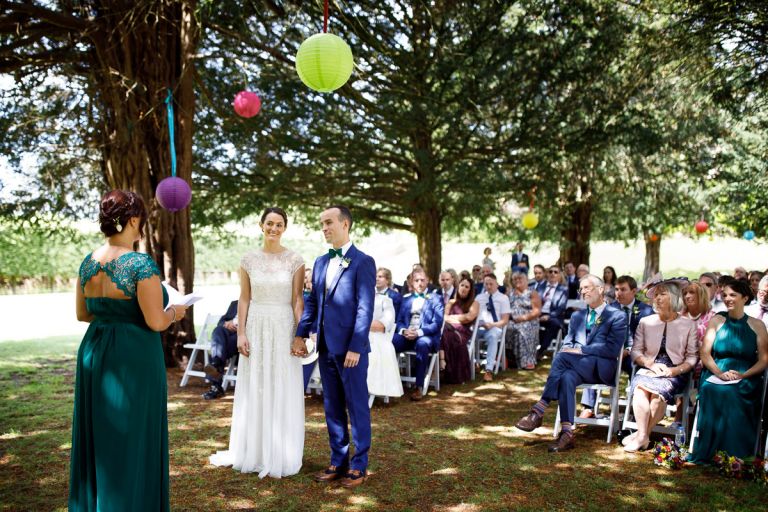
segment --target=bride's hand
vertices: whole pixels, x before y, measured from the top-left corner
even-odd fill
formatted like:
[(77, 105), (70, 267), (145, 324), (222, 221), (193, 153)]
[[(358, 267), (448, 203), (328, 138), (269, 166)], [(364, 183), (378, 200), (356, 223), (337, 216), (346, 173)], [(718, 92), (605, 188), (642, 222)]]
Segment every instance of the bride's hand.
[(292, 343), (291, 348), (291, 355), (298, 357), (307, 357), (308, 353), (305, 341), (302, 337), (295, 337)]
[(248, 340), (245, 335), (239, 335), (237, 339), (237, 346), (238, 352), (244, 356), (249, 356), (250, 349), (250, 345)]

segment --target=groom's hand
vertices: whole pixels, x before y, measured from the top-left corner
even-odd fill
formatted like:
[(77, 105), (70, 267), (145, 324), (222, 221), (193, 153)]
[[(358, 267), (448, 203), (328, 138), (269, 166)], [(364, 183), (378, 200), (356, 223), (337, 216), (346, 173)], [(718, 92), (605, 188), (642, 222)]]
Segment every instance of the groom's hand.
[(306, 357), (308, 354), (304, 338), (300, 337), (295, 337), (291, 347), (291, 355), (298, 357)]
[(351, 368), (357, 366), (360, 358), (360, 354), (355, 352), (348, 351), (345, 358), (344, 365), (345, 368)]

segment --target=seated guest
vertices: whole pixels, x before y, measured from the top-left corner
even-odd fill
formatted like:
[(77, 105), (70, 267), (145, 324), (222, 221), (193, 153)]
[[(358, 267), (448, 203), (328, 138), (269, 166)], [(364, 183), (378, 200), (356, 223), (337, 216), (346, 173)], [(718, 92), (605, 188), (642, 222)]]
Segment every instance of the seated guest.
[(759, 284), (761, 280), (765, 275), (763, 272), (754, 270), (749, 273), (749, 280), (752, 291), (755, 298), (750, 305), (753, 305), (757, 303), (758, 294), (759, 288)]
[(548, 281), (546, 286), (542, 295), (542, 306), (540, 320), (540, 324), (543, 329), (540, 334), (540, 338), (539, 349), (537, 355), (537, 360), (541, 360), (545, 354), (550, 345), (552, 340), (556, 338), (558, 333), (564, 327), (565, 312), (568, 299), (568, 293), (566, 288), (561, 282), (561, 272), (558, 266), (551, 266), (548, 270)]
[[(395, 324), (395, 310), (392, 299), (385, 294), (376, 292), (374, 305), (373, 318), (369, 334), (370, 348), (368, 374), (367, 380), (369, 395), (399, 397), (403, 395), (403, 389), (396, 352), (392, 342)], [(377, 278), (382, 269), (377, 272)]]
[(749, 277), (745, 268), (741, 266), (737, 266), (734, 270), (732, 277), (735, 279), (746, 279)]
[(695, 322), (697, 331), (697, 340), (699, 349), (702, 345), (704, 336), (710, 320), (716, 314), (712, 309), (708, 293), (698, 280), (694, 280), (689, 283), (687, 287), (684, 288), (683, 293), (684, 310), (682, 316)]
[(578, 295), (579, 279), (576, 275), (576, 268), (573, 262), (568, 261), (563, 265), (564, 275), (564, 283), (568, 290), (568, 300), (574, 300), (578, 299)]
[(426, 293), (427, 277), (424, 271), (416, 269), (412, 273), (410, 277), (414, 292), (404, 296), (397, 319), (393, 345), (398, 353), (414, 349), (416, 353), (416, 381), (414, 389), (410, 394), (410, 398), (415, 401), (422, 400), (422, 389), (431, 354), (439, 351), (440, 345), (440, 334), (443, 322), (444, 310), (443, 304), (435, 294)]
[(468, 342), (472, 334), (471, 328), (479, 312), (479, 306), (474, 297), (473, 283), (468, 277), (460, 278), (455, 298), (450, 301), (446, 309), (445, 320), (440, 346), (440, 368), (444, 371), (442, 379), (445, 383), (460, 384), (469, 380), (471, 371), (468, 347)]
[(471, 276), (474, 284), (478, 283), (482, 283), (483, 276), (482, 273), (482, 269), (480, 265), (475, 265), (472, 267)]
[(516, 252), (512, 254), (511, 268), (512, 272), (520, 272), (524, 273), (527, 277), (529, 270), (529, 259), (527, 254), (523, 253), (523, 243), (519, 241), (516, 245)]
[(605, 284), (605, 293), (604, 291), (605, 298), (608, 303), (612, 303), (616, 299), (614, 290), (615, 288), (617, 276), (615, 270), (612, 266), (605, 266), (603, 273), (603, 280)]
[(664, 417), (667, 405), (673, 403), (675, 395), (682, 393), (698, 360), (698, 346), (695, 323), (681, 314), (684, 308), (682, 289), (689, 284), (687, 279), (669, 279), (652, 284), (646, 294), (653, 302), (653, 308), (656, 314), (643, 318), (638, 326), (630, 357), (639, 368), (632, 380), (630, 393), (634, 415), (638, 428), (637, 432), (623, 439), (624, 450), (630, 452), (644, 450), (649, 446), (651, 429)]
[(745, 313), (752, 317), (762, 321), (768, 328), (768, 275), (763, 276), (759, 282), (756, 297), (757, 295), (757, 300), (751, 305), (745, 307)]
[(546, 270), (543, 265), (537, 264), (533, 268), (534, 278), (529, 284), (529, 288), (537, 291), (540, 296), (545, 292), (547, 282), (546, 277)]
[[(693, 450), (689, 456), (690, 461), (699, 464), (711, 463), (713, 456), (722, 449), (732, 456), (743, 458), (753, 455), (756, 437), (759, 433), (762, 385), (762, 376), (768, 364), (768, 333), (763, 322), (744, 314), (744, 307), (752, 299), (750, 286), (742, 281), (733, 281), (724, 287), (723, 298), (728, 310), (714, 316), (709, 324), (700, 353), (704, 368), (701, 376), (699, 391), (698, 431)], [(725, 381), (739, 380), (737, 384), (725, 385), (707, 381), (712, 375)]]
[(717, 292), (717, 283), (718, 277), (713, 273), (709, 272), (705, 272), (700, 275), (698, 280), (700, 284), (707, 292), (709, 297), (710, 303), (710, 309), (714, 309), (714, 303), (716, 298)]
[(311, 294), (312, 286), (312, 268), (306, 268), (305, 271), (304, 281), (303, 288), (303, 296), (305, 300)]
[(458, 277), (457, 282), (466, 278), (472, 282), (474, 289), (474, 281), (469, 271), (465, 270), (463, 270), (459, 273)]
[(589, 266), (585, 264), (581, 264), (577, 267), (576, 272), (576, 278), (580, 281), (585, 276), (589, 274), (590, 270)]
[(576, 387), (581, 384), (604, 384), (613, 385), (618, 361), (626, 335), (626, 322), (624, 313), (604, 303), (602, 280), (595, 275), (587, 275), (580, 281), (580, 292), (588, 307), (578, 311), (572, 316), (562, 350), (556, 354), (540, 400), (534, 405), (529, 414), (519, 420), (516, 425), (518, 429), (530, 432), (541, 426), (545, 411), (551, 401), (558, 400), (562, 428), (556, 442), (547, 447), (549, 452), (560, 452), (574, 448), (573, 426), (576, 404), (575, 399)]
[[(624, 341), (624, 350), (622, 358), (622, 370), (631, 376), (632, 368), (630, 353), (637, 328), (641, 319), (653, 314), (652, 307), (636, 299), (637, 291), (637, 284), (635, 279), (627, 275), (621, 275), (616, 281), (615, 292), (617, 300), (610, 305), (623, 312), (628, 326)], [(583, 391), (581, 403), (584, 408), (579, 416), (583, 418), (591, 418), (595, 416), (594, 407), (598, 394), (593, 390), (587, 389)]]
[(483, 379), (487, 382), (492, 381), (493, 368), (498, 351), (504, 349), (500, 346), (503, 327), (509, 323), (510, 304), (509, 298), (500, 291), (495, 274), (491, 273), (485, 277), (484, 284), (485, 291), (476, 297), (480, 310), (480, 319), (478, 325), (479, 331), (476, 339), (477, 343), (485, 342), (487, 346), (485, 371)]
[(211, 389), (202, 395), (204, 399), (209, 400), (220, 398), (225, 394), (222, 385), (225, 365), (230, 358), (238, 354), (237, 345), (237, 300), (231, 302), (226, 312), (220, 319), (217, 325), (213, 330), (210, 337), (211, 345), (209, 362), (205, 367), (206, 381), (211, 384)]
[(717, 278), (717, 282), (716, 295), (712, 302), (712, 308), (716, 313), (728, 310), (722, 298), (723, 290), (726, 284), (734, 280), (734, 277), (729, 275), (722, 275)]
[(537, 291), (533, 289), (529, 289), (527, 285), (527, 276), (521, 272), (515, 272), (512, 277), (512, 287), (509, 295), (510, 309), (510, 319), (505, 342), (510, 348), (515, 359), (516, 367), (520, 369), (531, 370), (535, 369), (536, 361), (536, 350), (539, 340), (539, 317), (541, 313), (541, 300)]
[(475, 284), (475, 297), (485, 292), (485, 277), (493, 273), (493, 269), (488, 265), (483, 265), (481, 272), (482, 277), (480, 281)]
[(376, 294), (382, 294), (388, 297), (392, 300), (396, 318), (397, 313), (398, 314), (402, 300), (402, 295), (393, 289), (391, 288), (392, 284), (392, 275), (390, 270), (381, 266), (377, 271), (376, 278)]
[(447, 310), (447, 304), (451, 299), (455, 298), (456, 292), (455, 286), (456, 278), (450, 271), (446, 270), (440, 273), (439, 279), (440, 287), (436, 292), (436, 295), (440, 298)]

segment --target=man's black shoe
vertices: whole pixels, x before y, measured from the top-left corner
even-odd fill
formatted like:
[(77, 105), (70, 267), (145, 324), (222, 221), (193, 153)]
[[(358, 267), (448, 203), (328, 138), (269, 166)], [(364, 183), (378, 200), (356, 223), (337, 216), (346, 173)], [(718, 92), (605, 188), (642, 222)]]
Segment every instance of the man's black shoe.
[(208, 391), (201, 396), (206, 400), (210, 400), (217, 399), (225, 395), (225, 393), (222, 387), (216, 385), (212, 385), (209, 391)]

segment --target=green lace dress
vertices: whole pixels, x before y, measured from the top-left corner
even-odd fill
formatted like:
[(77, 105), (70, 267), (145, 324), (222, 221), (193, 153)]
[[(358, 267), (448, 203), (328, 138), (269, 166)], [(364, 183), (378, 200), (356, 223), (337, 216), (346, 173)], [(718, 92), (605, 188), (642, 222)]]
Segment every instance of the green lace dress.
[[(726, 385), (713, 384), (706, 381), (712, 374), (705, 368), (701, 375), (699, 392), (698, 435), (694, 444), (694, 450), (689, 457), (690, 462), (701, 464), (710, 463), (718, 450), (725, 450), (729, 455), (742, 457), (753, 456), (761, 406), (762, 374), (749, 379), (743, 379), (736, 384)], [(716, 364), (721, 371), (732, 370), (744, 372), (757, 362), (757, 338), (755, 332), (749, 327), (746, 313), (741, 319), (735, 320), (723, 312), (717, 314), (725, 316), (725, 322), (717, 331), (711, 352)]]
[[(137, 282), (159, 274), (158, 268), (148, 255), (132, 252), (101, 265), (89, 255), (81, 264), (79, 275), (82, 288), (94, 276), (102, 270), (127, 298), (86, 297), (87, 309), (94, 317), (80, 345), (77, 361), (70, 470), (69, 511), (169, 511), (168, 440), (167, 417), (167, 388), (163, 352), (159, 333), (150, 330), (146, 324), (136, 296)], [(163, 303), (167, 304), (168, 296), (163, 288)]]

